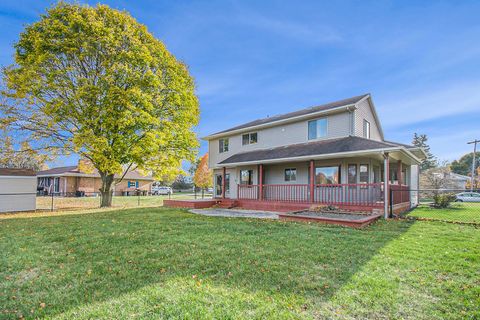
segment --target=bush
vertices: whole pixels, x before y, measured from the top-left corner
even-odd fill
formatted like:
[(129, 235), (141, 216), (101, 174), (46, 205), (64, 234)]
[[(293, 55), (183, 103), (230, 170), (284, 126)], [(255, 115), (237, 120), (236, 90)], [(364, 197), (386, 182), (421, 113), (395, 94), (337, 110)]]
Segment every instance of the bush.
[(451, 202), (455, 200), (455, 195), (451, 194), (435, 194), (433, 198), (433, 207), (438, 208), (447, 208), (450, 204)]

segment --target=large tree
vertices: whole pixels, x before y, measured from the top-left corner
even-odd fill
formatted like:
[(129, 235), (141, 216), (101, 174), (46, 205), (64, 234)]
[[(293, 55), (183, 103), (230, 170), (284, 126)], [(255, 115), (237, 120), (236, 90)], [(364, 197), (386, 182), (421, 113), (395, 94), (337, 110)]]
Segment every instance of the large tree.
[[(450, 168), (452, 172), (459, 174), (471, 176), (472, 165), (473, 157), (473, 152), (466, 154), (459, 159), (460, 160), (455, 160), (450, 164)], [(480, 152), (476, 152), (476, 159), (475, 168), (480, 168)]]
[(438, 161), (435, 157), (430, 151), (430, 147), (427, 143), (428, 139), (427, 135), (414, 133), (412, 144), (417, 147), (423, 148), (426, 154), (426, 159), (424, 159), (420, 165), (420, 170), (423, 171), (433, 168), (437, 167), (438, 165)]
[(176, 176), (180, 171), (182, 159), (193, 160), (198, 141), (191, 128), (198, 123), (199, 115), (198, 100), (194, 93), (194, 82), (185, 64), (178, 61), (146, 28), (125, 12), (114, 10), (105, 5), (93, 7), (61, 2), (47, 11), (39, 21), (27, 26), (16, 44), (15, 63), (4, 70), (4, 80), (6, 88), (3, 93), (7, 102), (2, 106), (0, 123), (30, 140), (36, 140), (35, 147), (47, 150), (60, 150), (67, 153), (74, 152), (89, 160), (101, 175), (102, 206), (110, 206), (112, 185), (116, 178), (135, 168), (153, 173), (157, 176)]
[(0, 168), (24, 168), (31, 169), (35, 171), (46, 169), (46, 161), (49, 159), (47, 155), (38, 152), (30, 146), (29, 141), (23, 141), (20, 146), (20, 148), (14, 148), (12, 137), (4, 133), (0, 138)]

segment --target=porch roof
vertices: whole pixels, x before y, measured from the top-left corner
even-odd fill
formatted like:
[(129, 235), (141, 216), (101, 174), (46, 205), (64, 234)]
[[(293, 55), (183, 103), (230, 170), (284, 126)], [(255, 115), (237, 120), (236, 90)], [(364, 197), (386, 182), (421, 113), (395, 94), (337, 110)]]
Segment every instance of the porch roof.
[(354, 156), (370, 154), (374, 153), (378, 155), (383, 152), (401, 153), (403, 159), (407, 158), (413, 163), (419, 163), (421, 156), (412, 154), (418, 151), (417, 147), (392, 142), (372, 140), (355, 136), (317, 141), (272, 148), (251, 151), (236, 154), (220, 162), (219, 165), (251, 164), (264, 162), (269, 163), (312, 159), (342, 157)]

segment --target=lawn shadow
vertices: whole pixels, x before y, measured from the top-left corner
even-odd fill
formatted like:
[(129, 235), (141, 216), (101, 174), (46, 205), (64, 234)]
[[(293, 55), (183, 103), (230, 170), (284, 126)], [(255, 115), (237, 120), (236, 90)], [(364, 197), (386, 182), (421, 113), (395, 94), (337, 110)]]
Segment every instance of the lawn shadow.
[[(181, 210), (144, 208), (91, 214), (24, 219), (11, 219), (0, 223), (2, 252), (6, 253), (1, 262), (1, 277), (6, 280), (0, 286), (5, 295), (0, 296), (0, 301), (10, 316), (19, 313), (26, 317), (54, 316), (90, 304), (111, 300), (152, 285), (159, 286), (181, 279), (194, 285), (198, 282), (257, 295), (269, 303), (270, 299), (288, 301), (288, 306), (299, 315), (313, 301), (326, 301), (389, 242), (404, 234), (413, 223), (408, 221), (392, 222), (380, 221), (366, 229), (360, 230), (326, 225), (244, 219), (215, 218), (193, 215)], [(26, 280), (24, 274), (34, 270), (34, 275)], [(230, 303), (228, 296), (218, 306)], [(279, 304), (284, 309), (287, 304)]]

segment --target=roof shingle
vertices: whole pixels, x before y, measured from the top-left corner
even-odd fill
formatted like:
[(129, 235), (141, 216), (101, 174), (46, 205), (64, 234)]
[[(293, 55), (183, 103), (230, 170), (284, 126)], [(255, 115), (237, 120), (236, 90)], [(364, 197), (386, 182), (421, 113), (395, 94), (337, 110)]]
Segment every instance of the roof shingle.
[(35, 172), (31, 169), (15, 168), (0, 168), (0, 176), (35, 176)]
[(349, 136), (349, 137), (310, 142), (285, 146), (251, 151), (242, 153), (238, 153), (220, 162), (219, 164), (226, 164), (246, 162), (290, 158), (331, 154), (358, 151), (397, 147), (405, 147), (406, 145), (388, 142), (377, 141), (354, 136)]
[(369, 93), (349, 98), (320, 105), (288, 113), (265, 118), (259, 119), (237, 126), (221, 131), (217, 132), (211, 135), (215, 135), (225, 133), (236, 130), (247, 128), (254, 126), (270, 123), (272, 122), (309, 114), (321, 111), (324, 111), (335, 108), (354, 104), (358, 102), (362, 99), (369, 95)]

